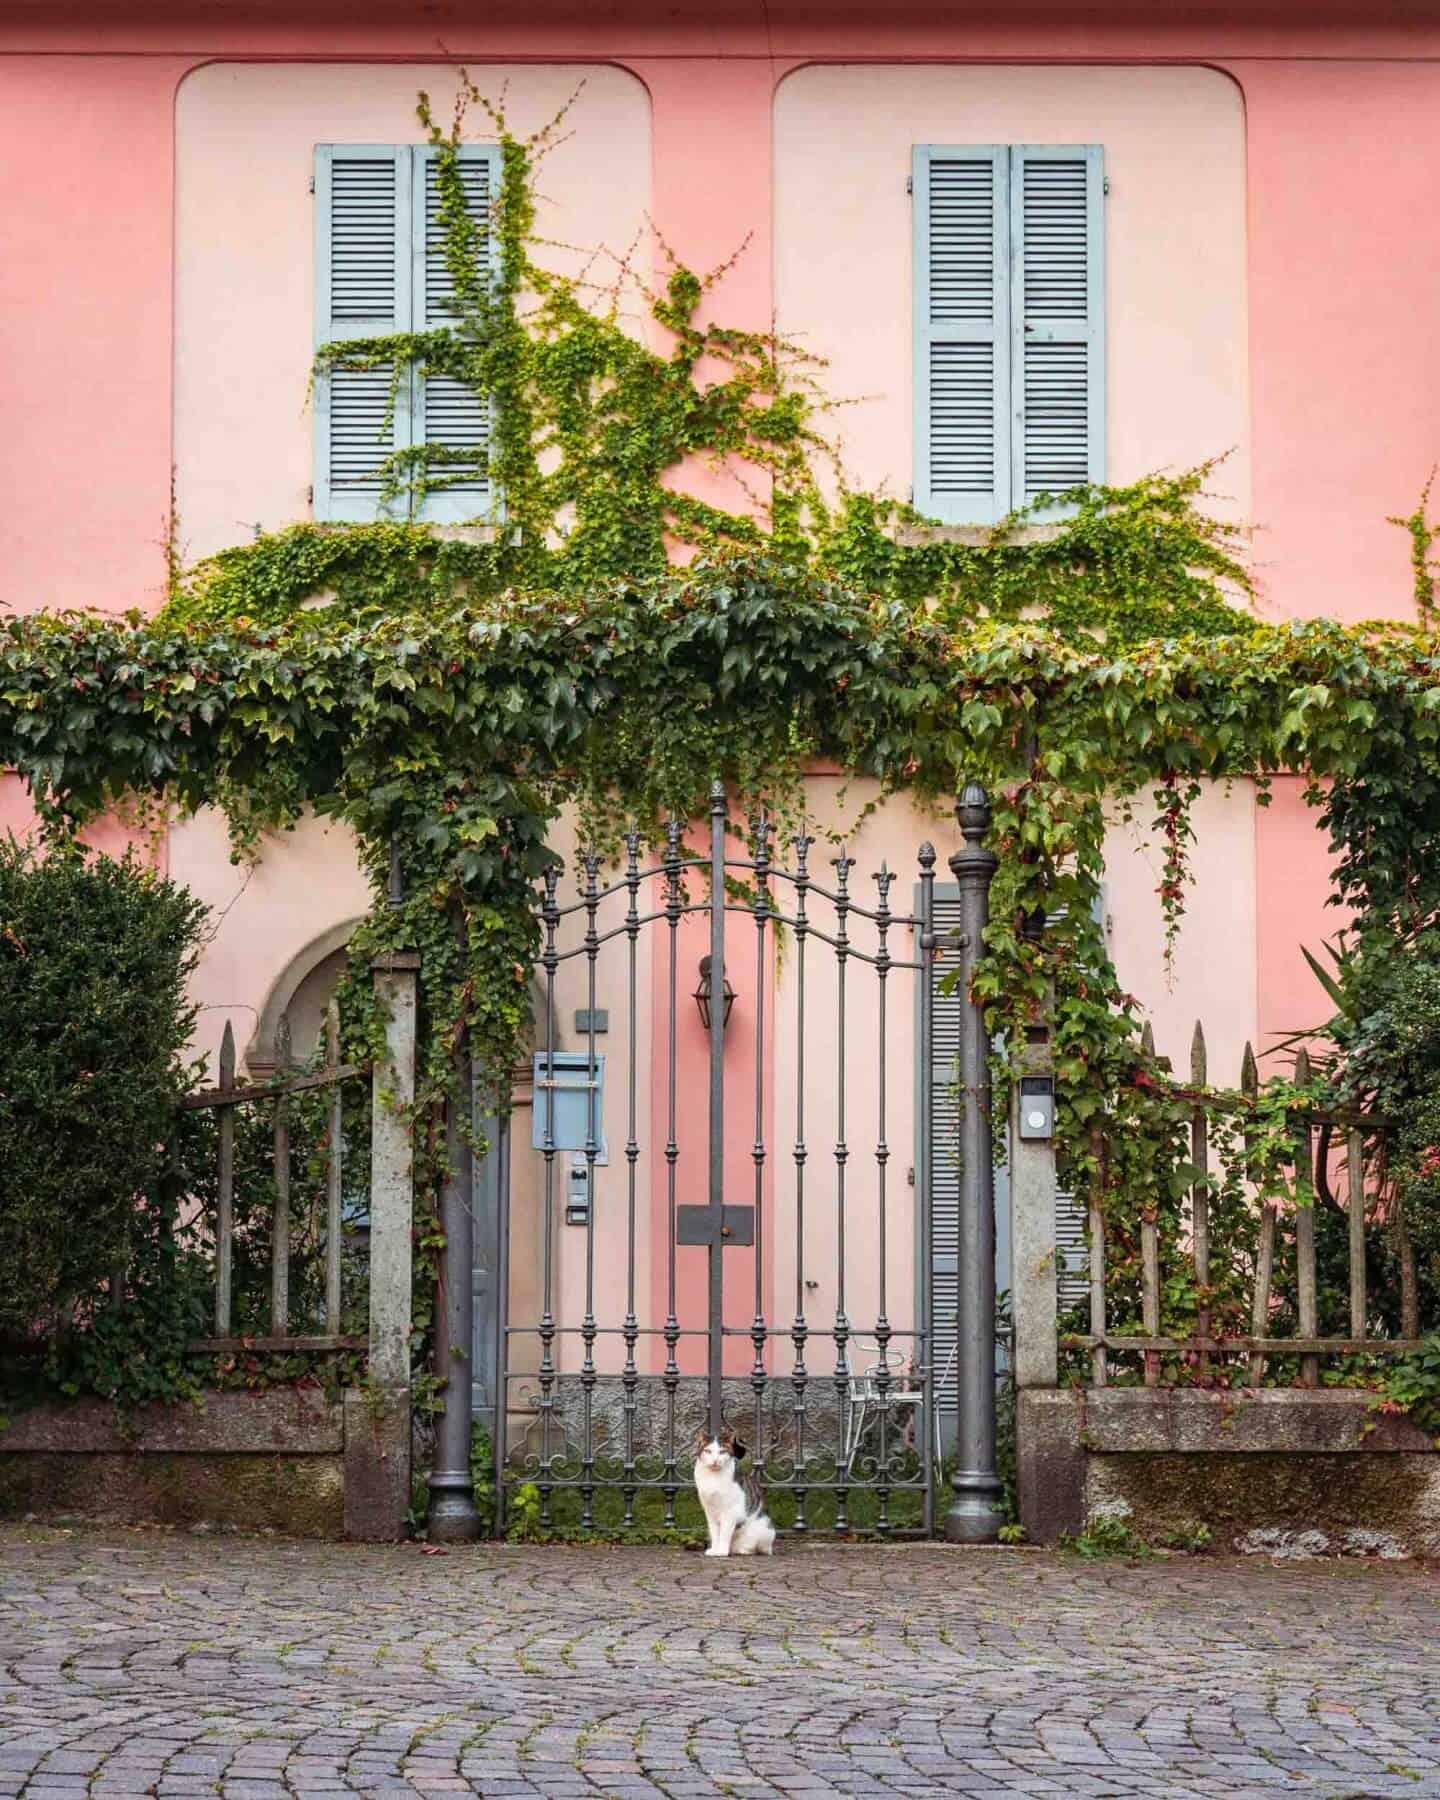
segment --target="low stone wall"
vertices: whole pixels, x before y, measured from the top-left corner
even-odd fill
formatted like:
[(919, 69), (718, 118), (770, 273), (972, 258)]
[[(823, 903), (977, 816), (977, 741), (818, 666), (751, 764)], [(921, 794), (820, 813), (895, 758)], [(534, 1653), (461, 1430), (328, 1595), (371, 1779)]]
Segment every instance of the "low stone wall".
[(400, 1405), (378, 1404), (358, 1392), (332, 1402), (318, 1389), (294, 1388), (256, 1394), (210, 1392), (200, 1403), (146, 1407), (121, 1423), (112, 1405), (94, 1399), (15, 1413), (0, 1434), (0, 1516), (73, 1514), (85, 1520), (277, 1530), (301, 1536), (394, 1538), (409, 1500), (408, 1392)]
[(1246, 1395), (1206, 1390), (1117, 1389), (1027, 1390), (1017, 1397), (1017, 1446), (1022, 1521), (1032, 1541), (1050, 1543), (1106, 1511), (1125, 1517), (1142, 1536), (1204, 1523), (1222, 1547), (1284, 1548), (1305, 1533), (1310, 1548), (1440, 1556), (1440, 1454), (1430, 1439), (1408, 1421), (1371, 1411), (1367, 1394), (1343, 1391), (1263, 1390)]

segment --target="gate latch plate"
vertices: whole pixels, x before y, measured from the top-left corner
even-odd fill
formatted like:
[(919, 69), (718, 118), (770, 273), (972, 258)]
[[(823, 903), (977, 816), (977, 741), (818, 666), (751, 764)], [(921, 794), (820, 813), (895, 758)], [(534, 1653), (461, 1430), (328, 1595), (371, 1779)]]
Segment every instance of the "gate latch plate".
[(676, 1211), (676, 1245), (710, 1245), (718, 1240), (724, 1246), (751, 1246), (754, 1242), (754, 1206), (724, 1204), (721, 1208), (710, 1205), (679, 1206)]

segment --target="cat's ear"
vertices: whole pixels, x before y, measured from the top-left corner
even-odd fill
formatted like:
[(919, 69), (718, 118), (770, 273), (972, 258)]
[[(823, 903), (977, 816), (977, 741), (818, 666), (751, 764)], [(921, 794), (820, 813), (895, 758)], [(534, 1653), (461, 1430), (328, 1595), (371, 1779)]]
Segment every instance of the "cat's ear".
[(737, 1439), (732, 1439), (731, 1444), (731, 1452), (734, 1458), (737, 1462), (745, 1457), (746, 1453), (746, 1447), (743, 1442)]

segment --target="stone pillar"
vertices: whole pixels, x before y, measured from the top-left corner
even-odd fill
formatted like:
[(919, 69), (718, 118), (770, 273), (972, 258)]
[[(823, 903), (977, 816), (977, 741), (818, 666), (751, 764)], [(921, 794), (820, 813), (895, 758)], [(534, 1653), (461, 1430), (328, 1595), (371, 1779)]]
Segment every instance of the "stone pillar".
[(1021, 1523), (1031, 1543), (1056, 1544), (1064, 1534), (1080, 1532), (1086, 1520), (1086, 1452), (1082, 1442), (1085, 1414), (1085, 1394), (1053, 1388), (1024, 1389), (1016, 1394), (1017, 1481)]
[(1056, 1221), (1056, 1176), (1053, 1093), (1026, 1091), (1026, 1078), (1037, 1083), (1050, 1081), (1052, 1064), (1049, 1033), (1037, 1031), (1021, 1052), (1019, 1077), (1012, 1088), (1009, 1157), (1011, 1234), (1011, 1290), (1014, 1336), (1013, 1377), (1016, 1390), (1055, 1386), (1058, 1380), (1058, 1327)]
[(344, 1528), (347, 1539), (390, 1543), (402, 1537), (410, 1500), (411, 1478), (411, 1391), (406, 1387), (348, 1389), (344, 1396)]
[(384, 1540), (401, 1537), (410, 1501), (410, 1341), (412, 1318), (413, 1157), (409, 1111), (415, 1095), (418, 954), (400, 951), (383, 954), (372, 965), (375, 994), (386, 1019), (386, 1055), (372, 1072), (369, 1382), (366, 1390), (346, 1396), (346, 1527), (348, 1536)]
[(1032, 1542), (1055, 1543), (1064, 1532), (1079, 1530), (1083, 1522), (1084, 1453), (1079, 1447), (1075, 1397), (1056, 1392), (1059, 1374), (1055, 1148), (1053, 1135), (1036, 1135), (1044, 1123), (1053, 1131), (1054, 1100), (1041, 1084), (1051, 1080), (1052, 1050), (1048, 1032), (1036, 1032), (1022, 1050), (1019, 1075), (1012, 1090), (1010, 1144), (1013, 1376), (1016, 1393), (1016, 1479), (1021, 1523)]
[(415, 1094), (415, 1058), (419, 956), (409, 952), (390, 952), (372, 964), (376, 997), (386, 1017), (386, 1057), (372, 1072), (372, 1097), (369, 1361), (370, 1380), (379, 1387), (409, 1385), (410, 1362), (413, 1200), (412, 1141), (408, 1112)]

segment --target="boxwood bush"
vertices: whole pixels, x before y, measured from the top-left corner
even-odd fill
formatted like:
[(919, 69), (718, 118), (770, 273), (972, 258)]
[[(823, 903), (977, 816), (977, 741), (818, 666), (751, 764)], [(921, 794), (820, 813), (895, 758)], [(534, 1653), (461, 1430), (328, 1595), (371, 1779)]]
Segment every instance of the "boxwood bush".
[(177, 1118), (174, 1101), (194, 1078), (187, 1051), (196, 1013), (186, 993), (204, 929), (205, 909), (187, 890), (156, 873), (131, 852), (118, 860), (73, 845), (44, 851), (11, 838), (0, 840), (0, 1336), (14, 1348), (86, 1323), (111, 1292), (114, 1276), (174, 1201), (166, 1188)]

